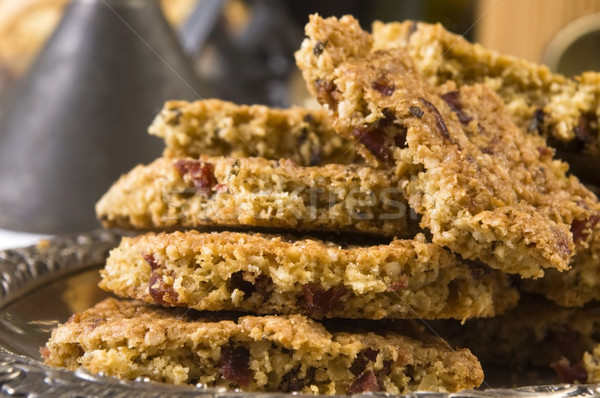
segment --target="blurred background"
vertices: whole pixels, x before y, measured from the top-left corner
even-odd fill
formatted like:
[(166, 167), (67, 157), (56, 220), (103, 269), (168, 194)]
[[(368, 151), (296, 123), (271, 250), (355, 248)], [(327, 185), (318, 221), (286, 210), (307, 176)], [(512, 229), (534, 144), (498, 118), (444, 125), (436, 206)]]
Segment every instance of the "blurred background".
[[(368, 2), (356, 0), (302, 1), (285, 2), (278, 0), (223, 0), (224, 6), (208, 38), (193, 56), (195, 69), (201, 78), (214, 86), (220, 97), (245, 102), (256, 102), (285, 106), (302, 98), (301, 84), (296, 85), (292, 54), (302, 39), (302, 29), (310, 13), (317, 12), (324, 16), (354, 14), (367, 29), (374, 19), (385, 21), (413, 19), (442, 23), (447, 28), (487, 47), (537, 62), (544, 62), (566, 74), (576, 74), (582, 70), (593, 69), (600, 61), (600, 42), (593, 33), (600, 31), (600, 17), (592, 14), (600, 13), (600, 0), (373, 0)], [(10, 95), (11, 89), (26, 72), (39, 51), (55, 29), (69, 0), (0, 0), (0, 106)], [(182, 28), (202, 0), (160, 0), (161, 8), (175, 31)]]
[[(65, 104), (65, 93), (84, 82), (84, 95), (94, 97), (99, 86), (111, 87), (110, 77), (95, 85), (85, 72), (113, 67), (119, 58), (127, 67), (127, 57), (132, 55), (131, 45), (144, 48), (148, 54), (133, 68), (148, 69), (150, 64), (163, 64), (163, 75), (172, 75), (185, 85), (181, 98), (192, 100), (210, 96), (242, 103), (258, 103), (281, 107), (293, 105), (313, 106), (292, 57), (303, 38), (303, 27), (311, 13), (317, 12), (323, 16), (353, 14), (367, 30), (373, 20), (389, 21), (410, 19), (441, 23), (448, 29), (493, 49), (547, 65), (553, 70), (572, 76), (588, 69), (600, 69), (600, 0), (331, 0), (327, 1), (233, 0), (0, 0), (0, 121), (20, 112), (20, 117), (0, 125), (0, 192), (16, 186), (12, 195), (0, 194), (0, 228), (50, 234), (88, 230), (96, 227), (93, 204), (116, 178), (139, 162), (147, 162), (160, 154), (160, 147), (144, 131), (167, 98), (145, 104), (145, 109), (133, 111), (137, 102), (131, 91), (137, 91), (141, 102), (153, 90), (128, 87), (129, 93), (121, 93), (123, 82), (111, 88), (111, 92), (127, 104), (114, 118), (116, 125), (127, 127), (125, 132), (109, 124), (104, 139), (96, 138), (91, 128), (76, 127), (80, 141), (65, 133), (64, 121), (69, 116), (56, 109), (42, 123), (42, 132), (32, 132), (40, 124), (14, 131), (24, 118), (31, 121), (43, 113), (44, 104), (31, 106), (24, 117), (23, 105), (36, 96), (34, 83), (19, 92), (19, 87), (33, 79), (30, 75), (55, 72), (41, 66), (44, 51), (60, 23), (65, 24), (67, 9), (96, 3), (101, 9), (113, 11), (102, 18), (113, 18), (112, 24), (93, 24), (94, 16), (87, 12), (84, 24), (70, 23), (76, 27), (53, 42), (52, 56), (56, 58), (62, 46), (88, 45), (80, 35), (105, 36), (105, 40), (90, 41), (92, 48), (69, 54), (66, 69), (80, 71), (70, 77), (69, 87), (54, 87), (50, 92), (60, 96), (55, 102), (47, 93), (47, 106)], [(155, 52), (156, 39), (138, 28), (145, 25), (150, 33), (155, 25), (159, 35), (165, 36), (153, 14), (136, 21), (135, 11), (150, 3), (158, 3), (174, 37), (168, 46), (175, 47), (189, 64), (193, 79), (173, 67), (168, 49)], [(80, 91), (70, 105), (69, 113), (92, 126), (100, 119), (110, 119), (112, 110), (101, 108), (114, 100), (104, 92), (100, 103), (94, 103), (94, 116), (80, 116)], [(45, 137), (56, 153), (32, 167), (29, 163), (23, 165), (9, 157), (48, 151), (49, 145), (39, 147), (40, 137)], [(17, 222), (22, 219), (40, 219), (42, 211), (49, 218), (43, 223)], [(93, 58), (94, 54), (104, 51), (101, 46), (111, 46), (108, 58)], [(37, 197), (39, 203), (22, 204), (22, 198)], [(131, 14), (120, 13), (118, 7), (130, 7)], [(24, 178), (28, 181), (23, 191), (17, 186)], [(62, 205), (61, 212), (54, 210), (52, 201)], [(86, 168), (93, 168), (93, 176), (85, 176)], [(128, 27), (118, 34), (114, 33), (117, 26)], [(88, 162), (99, 154), (103, 154), (96, 163)], [(54, 175), (42, 175), (49, 169), (54, 169)], [(73, 178), (58, 178), (66, 174), (75, 174)], [(136, 119), (134, 124), (127, 124), (127, 118)], [(124, 135), (131, 136), (130, 140), (120, 141)], [(16, 178), (4, 178), (14, 171)], [(45, 187), (49, 180), (55, 187)], [(70, 155), (81, 151), (80, 157)], [(86, 202), (79, 208), (77, 201)], [(126, 107), (133, 109), (128, 116)], [(75, 68), (81, 64), (88, 69)]]

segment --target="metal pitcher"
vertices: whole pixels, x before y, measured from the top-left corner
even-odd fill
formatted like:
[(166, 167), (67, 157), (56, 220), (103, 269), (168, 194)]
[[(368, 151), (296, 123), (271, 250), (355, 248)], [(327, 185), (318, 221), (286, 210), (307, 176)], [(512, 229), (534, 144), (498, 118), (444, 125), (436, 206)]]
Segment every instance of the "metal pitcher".
[(64, 233), (88, 230), (98, 227), (93, 205), (121, 173), (142, 162), (148, 162), (160, 155), (162, 145), (161, 141), (149, 136), (145, 130), (166, 99), (195, 99), (207, 94), (199, 84), (190, 62), (181, 49), (179, 41), (165, 19), (157, 0), (73, 0), (66, 10), (60, 24), (17, 89), (0, 122), (0, 227), (38, 233)]

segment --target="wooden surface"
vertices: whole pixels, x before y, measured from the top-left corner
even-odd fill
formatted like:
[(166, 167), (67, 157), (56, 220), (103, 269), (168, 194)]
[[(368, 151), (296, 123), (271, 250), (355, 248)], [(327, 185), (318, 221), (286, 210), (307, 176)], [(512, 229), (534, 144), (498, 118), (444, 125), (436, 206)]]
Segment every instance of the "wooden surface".
[(548, 43), (561, 28), (580, 17), (600, 12), (600, 0), (479, 0), (476, 14), (479, 21), (475, 26), (476, 31), (475, 40), (486, 46), (508, 54), (515, 55), (538, 63), (541, 59)]

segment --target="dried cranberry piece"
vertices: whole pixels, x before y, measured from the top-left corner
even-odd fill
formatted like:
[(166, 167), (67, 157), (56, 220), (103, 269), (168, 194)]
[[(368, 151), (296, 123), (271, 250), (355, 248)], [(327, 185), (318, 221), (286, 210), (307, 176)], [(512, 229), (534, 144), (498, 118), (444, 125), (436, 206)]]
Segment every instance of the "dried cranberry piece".
[(448, 141), (453, 142), (443, 118), (436, 106), (427, 100), (423, 98), (419, 98), (422, 104), (434, 114), (437, 129), (439, 130), (443, 138)]
[(574, 220), (571, 224), (571, 231), (573, 235), (573, 240), (575, 244), (577, 244), (587, 240), (590, 234), (590, 230), (593, 229), (600, 220), (600, 216), (595, 215), (585, 220)]
[(575, 126), (573, 130), (577, 139), (581, 142), (585, 144), (591, 144), (594, 140), (598, 133), (597, 125), (595, 128), (593, 125), (596, 121), (596, 115), (593, 113), (582, 113), (579, 117), (577, 126)]
[(174, 165), (177, 170), (182, 177), (186, 175), (190, 176), (195, 187), (200, 190), (211, 190), (218, 183), (214, 174), (214, 168), (213, 164), (196, 160), (177, 160)]
[(588, 379), (588, 373), (584, 366), (582, 362), (580, 361), (572, 365), (570, 363), (566, 358), (562, 358), (562, 359), (552, 365), (552, 366), (560, 380), (565, 383), (586, 383)]
[(306, 376), (303, 378), (299, 378), (300, 364), (283, 376), (281, 384), (280, 389), (286, 392), (301, 391), (306, 386), (314, 383), (315, 372), (315, 368), (308, 368), (306, 372)]
[(389, 148), (384, 143), (384, 135), (382, 130), (377, 129), (368, 129), (365, 127), (357, 127), (352, 132), (354, 137), (360, 142), (377, 158), (385, 162), (389, 162), (391, 158), (391, 154)]
[(317, 92), (317, 101), (321, 104), (327, 104), (331, 110), (335, 111), (337, 109), (337, 105), (339, 101), (339, 92), (336, 85), (331, 81), (321, 79), (317, 79), (314, 84)]
[(384, 362), (383, 360), (383, 365), (382, 369), (377, 372), (377, 374), (378, 376), (383, 375), (388, 375), (391, 371), (392, 366), (394, 362), (393, 360), (385, 360)]
[(571, 256), (572, 250), (570, 247), (571, 245), (571, 240), (567, 234), (563, 233), (563, 231), (555, 227), (553, 230), (555, 236), (557, 249), (559, 255), (564, 258), (567, 258)]
[(474, 119), (465, 113), (464, 113), (463, 109), (463, 105), (460, 98), (460, 93), (457, 91), (451, 91), (440, 96), (448, 105), (453, 112), (455, 112), (461, 124), (466, 125)]
[(397, 291), (406, 289), (408, 286), (408, 280), (404, 275), (400, 280), (396, 281), (394, 281), (387, 287), (387, 291), (391, 292), (395, 292)]
[(306, 309), (311, 313), (326, 313), (330, 311), (338, 304), (341, 297), (345, 294), (346, 290), (345, 286), (335, 286), (327, 290), (325, 290), (316, 284), (311, 283), (303, 286), (303, 291)]
[(379, 391), (380, 389), (379, 381), (373, 371), (370, 370), (357, 377), (347, 391), (348, 394), (353, 394), (367, 392)]
[(219, 370), (223, 378), (224, 378), (242, 387), (248, 386), (253, 376), (253, 372), (249, 367), (250, 354), (248, 348), (240, 346), (236, 347), (230, 345), (221, 348), (221, 354), (219, 362)]
[(349, 369), (351, 373), (356, 376), (362, 374), (366, 368), (367, 364), (376, 360), (379, 351), (371, 348), (367, 348), (360, 351), (357, 355), (355, 359)]
[(363, 126), (355, 127), (352, 132), (354, 138), (363, 144), (378, 159), (388, 163), (392, 160), (390, 145), (386, 145), (386, 137), (389, 137), (397, 147), (402, 148), (406, 147), (407, 127), (394, 123), (395, 115), (390, 109), (384, 109), (382, 113), (384, 117), (381, 118), (369, 126)]
[(153, 271), (150, 277), (148, 290), (151, 297), (155, 302), (163, 306), (167, 307), (175, 305), (178, 301), (178, 294), (174, 290), (172, 286), (164, 281), (161, 274), (157, 271)]
[(371, 88), (377, 91), (383, 95), (388, 96), (392, 95), (395, 90), (395, 85), (384, 77), (381, 77), (375, 81), (371, 83)]
[(142, 253), (142, 256), (144, 259), (150, 266), (153, 271), (158, 269), (160, 267), (159, 263), (155, 260), (154, 255), (151, 253), (145, 254), (147, 253)]
[(365, 357), (369, 359), (371, 361), (375, 361), (379, 353), (379, 350), (377, 350), (370, 348), (366, 348), (366, 349), (362, 351), (360, 351), (364, 353)]
[(349, 369), (352, 374), (356, 376), (360, 375), (366, 368), (369, 361), (368, 360), (365, 356), (360, 353), (359, 353), (353, 362)]

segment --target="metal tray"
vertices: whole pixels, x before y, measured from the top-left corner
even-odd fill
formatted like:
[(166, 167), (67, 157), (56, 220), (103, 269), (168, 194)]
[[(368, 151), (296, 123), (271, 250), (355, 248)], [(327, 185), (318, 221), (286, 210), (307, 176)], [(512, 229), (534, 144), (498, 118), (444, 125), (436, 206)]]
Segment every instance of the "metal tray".
[[(48, 367), (41, 363), (39, 348), (44, 345), (54, 327), (67, 320), (71, 314), (89, 308), (108, 295), (96, 286), (99, 278), (98, 270), (103, 264), (109, 250), (118, 244), (121, 235), (108, 231), (96, 231), (89, 233), (57, 238), (26, 248), (0, 251), (0, 392), (1, 396), (54, 397), (182, 397), (199, 396), (203, 397), (282, 398), (302, 395), (277, 393), (249, 393), (219, 389), (188, 386), (176, 386), (151, 382), (147, 380), (124, 381), (100, 375), (93, 375), (83, 370), (70, 371)], [(553, 384), (547, 385), (510, 388), (488, 388), (451, 394), (424, 392), (418, 392), (405, 396), (422, 398), (429, 397), (538, 397), (600, 396), (600, 385), (583, 385)], [(369, 394), (369, 396), (390, 396), (383, 393)]]

